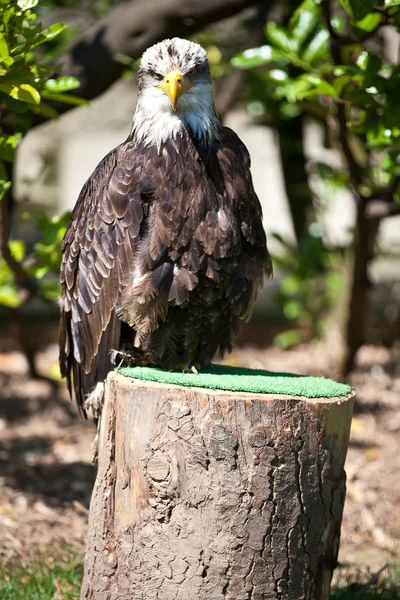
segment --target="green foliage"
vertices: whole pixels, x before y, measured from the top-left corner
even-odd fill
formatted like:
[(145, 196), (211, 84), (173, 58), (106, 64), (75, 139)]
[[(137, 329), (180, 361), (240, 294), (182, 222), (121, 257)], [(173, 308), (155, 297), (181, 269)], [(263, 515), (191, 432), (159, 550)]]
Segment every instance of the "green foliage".
[[(1, 0), (0, 5), (0, 101), (2, 116), (0, 131), (0, 158), (13, 163), (16, 150), (23, 136), (30, 127), (35, 113), (53, 117), (58, 113), (46, 101), (62, 100), (63, 102), (82, 103), (80, 99), (63, 93), (79, 87), (79, 81), (72, 77), (50, 78), (54, 71), (54, 65), (40, 65), (34, 49), (54, 39), (64, 31), (66, 26), (58, 22), (45, 29), (37, 21), (36, 14), (30, 10), (38, 4), (38, 0), (15, 0), (7, 1)], [(4, 185), (0, 189), (0, 194), (5, 192)], [(4, 171), (1, 175), (3, 180)]]
[[(383, 183), (390, 184), (393, 175), (397, 174), (400, 161), (400, 105), (398, 101), (398, 91), (400, 83), (400, 65), (386, 63), (378, 50), (366, 49), (365, 39), (383, 23), (400, 29), (400, 2), (377, 2), (370, 0), (340, 0), (352, 25), (352, 37), (341, 53), (342, 65), (335, 64), (330, 50), (329, 35), (320, 0), (306, 0), (297, 7), (286, 28), (269, 22), (266, 27), (266, 34), (269, 44), (247, 50), (236, 56), (232, 62), (234, 66), (247, 69), (264, 67), (257, 75), (264, 84), (264, 91), (258, 85), (257, 92), (270, 110), (275, 110), (270, 104), (279, 104), (281, 113), (284, 117), (287, 103), (296, 106), (297, 110), (325, 121), (330, 113), (334, 113), (338, 102), (347, 106), (347, 126), (349, 131), (367, 142), (367, 149), (377, 149), (381, 154), (374, 154), (373, 164), (366, 173), (366, 181), (370, 194)], [(337, 35), (344, 35), (347, 28), (345, 18), (331, 18), (331, 25)], [(289, 118), (294, 111), (288, 111)]]
[[(4, 259), (0, 257), (0, 304), (1, 304), (9, 308), (17, 308), (21, 305), (22, 300), (18, 293), (14, 274), (12, 272)], [(25, 252), (25, 243), (21, 240), (13, 240), (9, 242), (9, 247), (13, 258), (19, 262), (24, 258)]]
[(331, 600), (400, 600), (399, 590), (393, 589), (387, 589), (381, 585), (375, 586), (371, 589), (367, 589), (363, 586), (355, 584), (346, 589), (339, 588), (335, 587), (331, 594)]
[(352, 574), (352, 576), (347, 575), (340, 570), (336, 577), (337, 581), (332, 588), (330, 596), (331, 600), (399, 600), (400, 596), (400, 565), (395, 563), (384, 566), (380, 574), (367, 577), (365, 574)]
[(40, 241), (35, 244), (33, 253), (26, 260), (26, 270), (38, 280), (40, 293), (45, 298), (49, 300), (56, 300), (60, 294), (59, 276), (61, 261), (61, 244), (67, 226), (71, 216), (70, 211), (61, 216), (54, 216), (51, 218), (44, 214), (39, 212), (33, 212), (32, 217), (41, 235)]
[[(57, 112), (49, 102), (60, 101), (76, 104), (82, 104), (83, 100), (66, 93), (79, 87), (79, 81), (73, 77), (54, 77), (55, 67), (51, 64), (44, 64), (35, 52), (37, 47), (54, 40), (65, 30), (66, 26), (60, 23), (56, 23), (44, 29), (32, 9), (38, 4), (38, 0), (0, 0), (0, 108), (1, 112), (0, 137), (0, 160), (13, 163), (19, 143), (32, 125), (36, 113), (49, 118), (57, 117)], [(38, 282), (38, 290), (46, 299), (55, 299), (59, 293), (58, 284), (52, 275), (58, 274), (60, 255), (61, 238), (65, 230), (67, 216), (47, 219), (43, 216), (36, 215), (36, 223), (42, 236), (32, 255), (25, 256), (25, 248), (21, 240), (9, 241), (9, 247), (14, 258), (25, 270), (26, 274), (36, 278)], [(3, 257), (0, 261), (0, 303), (10, 308), (18, 308), (23, 301), (23, 296), (19, 293), (13, 270)], [(11, 185), (4, 163), (0, 161), (0, 202)]]
[[(266, 42), (259, 47), (246, 50), (234, 57), (231, 64), (247, 70), (249, 86), (245, 98), (250, 114), (260, 122), (279, 129), (280, 123), (299, 115), (319, 121), (327, 133), (326, 145), (338, 146), (343, 153), (344, 160), (340, 167), (321, 161), (309, 164), (309, 171), (323, 183), (316, 188), (315, 195), (320, 197), (316, 207), (322, 210), (333, 195), (342, 188), (350, 186), (356, 199), (361, 196), (368, 200), (383, 197), (385, 202), (400, 202), (400, 104), (397, 97), (400, 84), (400, 64), (389, 63), (380, 38), (366, 44), (369, 39), (387, 25), (400, 31), (400, 0), (306, 0), (298, 3), (293, 13), (280, 23), (268, 23), (265, 28)], [(281, 291), (286, 316), (299, 324), (308, 323), (317, 335), (322, 327), (316, 324), (333, 300), (331, 294), (324, 291), (336, 289), (336, 263), (332, 271), (327, 265), (334, 255), (318, 240), (307, 234), (297, 250), (286, 243), (282, 267), (287, 272)], [(302, 336), (297, 329), (286, 335), (287, 340), (277, 339), (284, 345), (300, 340)], [(322, 278), (316, 273), (317, 267), (325, 274)], [(320, 304), (315, 298), (316, 293), (322, 295)], [(388, 190), (392, 190), (392, 198), (388, 196)], [(311, 280), (311, 290), (306, 290)], [(337, 134), (340, 128), (342, 138)]]
[[(61, 256), (61, 244), (70, 216), (69, 212), (61, 216), (50, 217), (35, 210), (32, 214), (26, 214), (25, 217), (34, 221), (40, 234), (40, 241), (34, 245), (33, 252), (27, 254), (24, 240), (10, 240), (9, 247), (13, 258), (22, 265), (25, 272), (37, 280), (38, 291), (42, 297), (48, 300), (56, 300), (60, 294), (59, 275)], [(17, 308), (21, 306), (24, 298), (19, 292), (14, 273), (4, 259), (0, 257), (0, 304), (10, 308)]]
[(320, 337), (324, 330), (324, 319), (334, 304), (341, 290), (341, 273), (343, 262), (343, 252), (334, 251), (325, 244), (323, 237), (324, 231), (318, 223), (312, 223), (309, 227), (307, 234), (301, 239), (298, 245), (285, 241), (279, 234), (273, 234), (274, 239), (279, 242), (282, 252), (273, 256), (273, 263), (280, 269), (284, 276), (280, 284), (279, 298), (282, 305), (284, 314), (287, 319), (296, 323), (296, 327), (280, 334), (275, 339), (275, 343), (282, 348), (286, 348), (314, 337)]
[(47, 555), (41, 555), (35, 559), (25, 560), (13, 565), (13, 568), (0, 566), (0, 599), (5, 600), (54, 600), (58, 599), (69, 600), (76, 600), (79, 596), (79, 590), (82, 578), (82, 569), (83, 559), (72, 549), (68, 548), (63, 551), (63, 556), (51, 554)]

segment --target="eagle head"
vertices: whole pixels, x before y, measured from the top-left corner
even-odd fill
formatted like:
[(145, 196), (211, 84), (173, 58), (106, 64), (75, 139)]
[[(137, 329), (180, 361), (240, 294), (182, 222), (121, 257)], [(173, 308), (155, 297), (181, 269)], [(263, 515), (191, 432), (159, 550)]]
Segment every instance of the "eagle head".
[(181, 38), (174, 38), (170, 40), (165, 40), (147, 49), (143, 55), (138, 73), (139, 92), (132, 132), (135, 140), (147, 144), (154, 144), (159, 148), (168, 139), (176, 140), (185, 129), (201, 142), (210, 142), (217, 134), (219, 121), (215, 109), (209, 64), (206, 52), (199, 44)]

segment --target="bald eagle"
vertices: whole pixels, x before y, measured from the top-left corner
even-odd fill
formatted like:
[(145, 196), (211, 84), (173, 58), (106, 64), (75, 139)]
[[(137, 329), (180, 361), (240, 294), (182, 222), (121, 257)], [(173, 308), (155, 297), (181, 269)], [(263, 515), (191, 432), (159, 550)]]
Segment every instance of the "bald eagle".
[(59, 336), (61, 373), (67, 378), (69, 390), (84, 417), (87, 408), (101, 401), (106, 375), (115, 366), (116, 354), (134, 364), (147, 364), (169, 369), (198, 369), (209, 364), (214, 355), (231, 349), (232, 337), (240, 320), (249, 320), (259, 288), (272, 270), (263, 228), (260, 203), (253, 188), (248, 151), (233, 130), (222, 126), (216, 113), (207, 54), (200, 45), (186, 40), (175, 38), (154, 45), (143, 54), (138, 74), (138, 98), (131, 131), (126, 141), (109, 153), (100, 163), (86, 182), (79, 196), (63, 241), (61, 274), (62, 302)]

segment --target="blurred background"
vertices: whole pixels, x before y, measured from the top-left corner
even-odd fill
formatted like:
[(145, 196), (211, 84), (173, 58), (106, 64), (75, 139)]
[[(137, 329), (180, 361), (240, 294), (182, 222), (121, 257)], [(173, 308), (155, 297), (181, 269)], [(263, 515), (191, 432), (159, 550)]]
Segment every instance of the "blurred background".
[(174, 35), (198, 41), (208, 52), (219, 114), (239, 135), (251, 153), (254, 184), (261, 201), (276, 275), (261, 293), (251, 322), (243, 326), (232, 355), (224, 358), (230, 364), (330, 377), (349, 381), (358, 391), (347, 463), (348, 488), (334, 598), (399, 598), (400, 574), (400, 452), (400, 69), (399, 62), (400, 0), (127, 0), (3, 0), (0, 4), (0, 239), (0, 589), (8, 599), (71, 599), (77, 597), (88, 510), (95, 470), (90, 461), (94, 425), (81, 422), (69, 401), (57, 365), (57, 345), (60, 245), (70, 214), (83, 183), (103, 156), (127, 137), (137, 97), (136, 72), (141, 53), (151, 44)]

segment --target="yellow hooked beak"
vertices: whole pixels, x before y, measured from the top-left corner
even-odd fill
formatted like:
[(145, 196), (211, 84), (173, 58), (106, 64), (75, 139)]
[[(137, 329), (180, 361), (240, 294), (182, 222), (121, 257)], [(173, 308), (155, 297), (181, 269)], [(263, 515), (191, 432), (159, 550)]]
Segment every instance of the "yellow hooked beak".
[(189, 83), (184, 83), (181, 73), (177, 71), (170, 71), (165, 77), (162, 83), (157, 87), (167, 94), (170, 100), (173, 110), (176, 111), (177, 102), (180, 96), (188, 89), (195, 84)]

